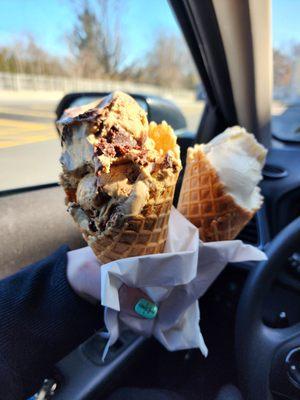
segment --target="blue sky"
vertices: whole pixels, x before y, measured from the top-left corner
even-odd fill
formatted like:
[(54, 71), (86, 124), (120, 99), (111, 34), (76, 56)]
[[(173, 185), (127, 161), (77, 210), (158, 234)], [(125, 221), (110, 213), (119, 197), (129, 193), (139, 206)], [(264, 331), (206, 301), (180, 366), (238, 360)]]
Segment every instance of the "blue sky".
[[(72, 28), (74, 21), (74, 13), (72, 7), (72, 0), (0, 0), (0, 44), (10, 43), (15, 39), (20, 37), (25, 33), (33, 33), (39, 44), (52, 53), (62, 55), (66, 52), (65, 36)], [(122, 22), (125, 33), (127, 61), (133, 60), (147, 50), (155, 33), (162, 29), (170, 32), (179, 34), (179, 29), (171, 10), (166, 0), (118, 0), (122, 2), (123, 12)], [(273, 0), (273, 40), (276, 47), (287, 47), (290, 42), (300, 41), (300, 25), (299, 21), (300, 9), (300, 0)]]
[[(65, 41), (66, 34), (71, 31), (75, 20), (74, 11), (71, 0), (0, 0), (0, 44), (11, 43), (16, 39), (29, 32), (34, 35), (38, 43), (52, 53), (62, 55), (65, 53), (67, 47)], [(135, 59), (148, 49), (154, 34), (162, 29), (172, 33), (180, 34), (180, 30), (169, 6), (166, 0), (119, 0), (122, 8), (122, 25), (126, 33), (124, 35), (126, 51), (128, 54), (128, 61)]]
[(273, 0), (272, 4), (273, 6), (272, 14), (273, 36), (273, 42), (276, 47), (280, 47), (284, 49), (286, 47), (293, 42), (300, 42), (300, 25), (299, 21), (300, 11), (300, 0)]

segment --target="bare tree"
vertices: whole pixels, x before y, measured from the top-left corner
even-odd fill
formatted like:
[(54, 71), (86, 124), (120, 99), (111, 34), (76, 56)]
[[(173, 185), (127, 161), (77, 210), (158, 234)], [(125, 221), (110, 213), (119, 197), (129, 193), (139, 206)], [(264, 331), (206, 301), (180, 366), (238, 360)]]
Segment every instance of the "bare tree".
[(54, 56), (50, 55), (47, 51), (37, 44), (36, 38), (31, 34), (23, 34), (21, 39), (17, 40), (10, 46), (0, 47), (0, 70), (15, 73), (23, 73), (39, 75), (65, 75), (65, 70), (63, 66), (63, 61)]
[(95, 7), (87, 0), (81, 0), (76, 3), (76, 13), (77, 21), (75, 26), (68, 38), (69, 45), (74, 58), (75, 71), (79, 76), (88, 78), (103, 77), (114, 78), (118, 76), (122, 59), (122, 37), (120, 33), (120, 23), (117, 3), (113, 0), (98, 0)]
[(139, 80), (161, 86), (173, 87), (187, 87), (191, 88), (195, 86), (199, 80), (194, 64), (185, 43), (181, 37), (162, 31), (155, 38), (152, 46), (146, 56), (144, 66), (138, 71), (136, 71), (136, 75)]

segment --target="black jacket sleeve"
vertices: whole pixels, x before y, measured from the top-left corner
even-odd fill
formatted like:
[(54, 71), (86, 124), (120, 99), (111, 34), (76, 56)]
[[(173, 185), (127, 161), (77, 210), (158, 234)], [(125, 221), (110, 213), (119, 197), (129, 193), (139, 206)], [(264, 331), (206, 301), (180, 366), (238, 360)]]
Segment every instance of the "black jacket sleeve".
[(100, 328), (103, 319), (100, 307), (94, 306), (77, 296), (68, 283), (66, 276), (67, 253), (68, 247), (63, 245), (52, 255), (40, 261), (21, 270), (14, 275), (0, 281), (0, 399), (11, 400), (27, 398), (39, 388), (44, 378), (51, 374), (51, 369), (53, 365)]

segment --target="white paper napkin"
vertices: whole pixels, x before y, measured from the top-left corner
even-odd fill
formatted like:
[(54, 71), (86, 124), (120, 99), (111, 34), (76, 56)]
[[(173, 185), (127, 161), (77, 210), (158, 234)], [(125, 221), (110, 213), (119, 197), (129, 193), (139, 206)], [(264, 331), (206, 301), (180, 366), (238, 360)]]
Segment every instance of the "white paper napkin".
[[(170, 215), (169, 226), (169, 232), (165, 248), (165, 253), (123, 259), (106, 264), (101, 267), (101, 303), (105, 308), (104, 319), (109, 335), (108, 343), (103, 356), (104, 358), (109, 347), (116, 342), (122, 330), (126, 327), (146, 336), (152, 335), (170, 351), (194, 348), (199, 348), (206, 357), (208, 351), (200, 330), (200, 312), (198, 300), (205, 292), (224, 268), (228, 262), (238, 262), (250, 260), (257, 261), (266, 259), (266, 255), (255, 247), (243, 244), (240, 240), (204, 243), (199, 240), (198, 229), (193, 225), (173, 207)], [(120, 307), (118, 291), (122, 284), (143, 290), (160, 307), (156, 318), (151, 320), (144, 319), (132, 316), (120, 311)]]

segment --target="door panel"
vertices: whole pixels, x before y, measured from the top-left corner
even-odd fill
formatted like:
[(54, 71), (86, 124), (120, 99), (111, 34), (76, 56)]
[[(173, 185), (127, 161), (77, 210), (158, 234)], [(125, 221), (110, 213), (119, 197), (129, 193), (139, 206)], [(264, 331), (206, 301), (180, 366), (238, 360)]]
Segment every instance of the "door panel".
[(2, 227), (0, 234), (1, 251), (0, 274), (0, 278), (11, 274), (23, 267), (44, 257), (50, 254), (59, 246), (66, 243), (72, 248), (76, 248), (84, 246), (84, 242), (72, 219), (68, 214), (64, 202), (64, 194), (62, 188), (56, 186), (48, 188), (15, 194), (0, 198), (0, 223)]

